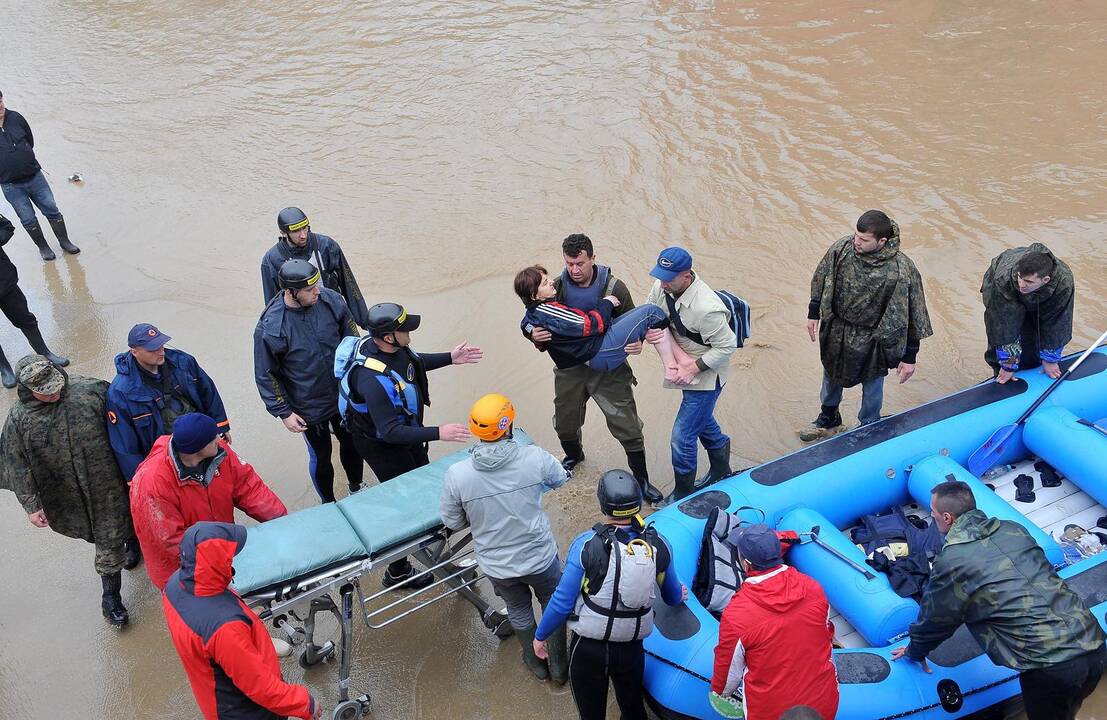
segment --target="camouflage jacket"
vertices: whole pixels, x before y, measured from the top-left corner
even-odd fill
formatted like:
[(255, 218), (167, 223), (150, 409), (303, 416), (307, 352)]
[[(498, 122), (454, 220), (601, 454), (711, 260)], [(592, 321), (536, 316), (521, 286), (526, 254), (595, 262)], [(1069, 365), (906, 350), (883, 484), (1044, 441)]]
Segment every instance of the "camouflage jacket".
[[(109, 442), (103, 418), (108, 382), (74, 375), (68, 378), (59, 402), (45, 403), (38, 400), (23, 386), (18, 387), (18, 401), (10, 410), (0, 438), (0, 486), (13, 491), (28, 514), (44, 510), (51, 529), (66, 536), (114, 546), (132, 536), (127, 485), (120, 471)], [(16, 373), (26, 364), (41, 357), (32, 355), (21, 360), (16, 367)]]
[(1051, 666), (1102, 647), (1106, 636), (1082, 600), (1068, 588), (1051, 567), (1042, 550), (1023, 527), (1013, 522), (987, 517), (981, 510), (973, 510), (959, 517), (948, 532), (944, 548), (934, 560), (929, 584), (923, 595), (919, 618), (910, 628), (909, 658), (922, 659), (964, 623), (995, 664), (1021, 671)]
[[(985, 311), (984, 318), (989, 348), (1010, 359), (1007, 364), (1015, 367), (1022, 352), (1022, 330), (1027, 313), (1037, 313), (1039, 352), (1045, 360), (1056, 361), (1061, 356), (1064, 347), (1072, 338), (1074, 299), (1074, 279), (1070, 268), (1054, 256), (1046, 246), (1038, 242), (1029, 246), (1010, 249), (993, 259), (983, 278), (981, 290)], [(1056, 264), (1050, 282), (1035, 292), (1024, 295), (1019, 292), (1016, 266), (1020, 258), (1029, 251), (1041, 252), (1049, 255)]]
[(902, 361), (913, 363), (921, 340), (932, 334), (921, 277), (915, 265), (900, 249), (899, 227), (893, 222), (893, 235), (879, 251), (859, 255), (854, 248), (852, 234), (835, 242), (818, 265), (811, 282), (811, 318), (820, 320), (820, 351), (823, 367), (833, 383), (847, 387), (885, 375)]

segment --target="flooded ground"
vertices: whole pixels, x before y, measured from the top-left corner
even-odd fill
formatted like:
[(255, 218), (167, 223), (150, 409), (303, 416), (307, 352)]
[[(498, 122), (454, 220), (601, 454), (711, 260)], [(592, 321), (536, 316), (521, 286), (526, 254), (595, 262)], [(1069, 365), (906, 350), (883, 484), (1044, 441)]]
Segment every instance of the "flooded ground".
[[(52, 347), (73, 358), (72, 371), (108, 379), (132, 323), (154, 321), (214, 376), (232, 416), (236, 446), (293, 509), (313, 504), (301, 442), (265, 413), (252, 382), (251, 332), (261, 308), (259, 258), (275, 239), (276, 210), (292, 203), (307, 210), (314, 229), (339, 239), (371, 301), (398, 300), (425, 317), (415, 348), (439, 351), (466, 339), (486, 349), (484, 363), (434, 373), (430, 422), (459, 422), (475, 397), (496, 389), (515, 400), (520, 425), (552, 449), (550, 364), (517, 335), (520, 307), (509, 284), (516, 269), (537, 261), (556, 268), (562, 236), (584, 231), (639, 300), (649, 288), (648, 270), (659, 248), (674, 242), (688, 246), (709, 283), (741, 293), (754, 304), (755, 344), (740, 352), (718, 412), (739, 456), (758, 462), (798, 447), (795, 431), (817, 414), (818, 358), (803, 329), (810, 275), (821, 253), (868, 207), (884, 208), (902, 224), (905, 250), (922, 271), (936, 336), (924, 342), (915, 379), (888, 390), (886, 408), (899, 411), (985, 377), (979, 282), (989, 259), (1007, 247), (1043, 240), (1074, 268), (1078, 288), (1075, 349), (1107, 327), (1107, 109), (1097, 68), (1107, 63), (1107, 7), (1094, 3), (992, 2), (542, 2), (285, 3), (42, 0), (6, 14), (0, 32), (0, 86), (8, 106), (25, 114), (80, 255), (44, 265), (21, 229), (7, 248)], [(115, 633), (101, 619), (91, 547), (30, 526), (11, 494), (0, 495), (0, 635), (0, 716), (30, 720), (66, 717), (196, 718), (197, 711), (166, 633), (157, 596), (141, 570), (124, 579), (132, 627)], [(358, 631), (353, 687), (374, 697), (374, 717), (571, 717), (570, 694), (529, 680), (513, 643), (500, 646), (459, 601), (379, 632)], [(592, 523), (594, 477), (624, 460), (593, 409), (586, 436), (587, 472), (547, 500), (561, 543)], [(669, 488), (668, 434), (678, 394), (661, 390), (657, 360), (644, 356), (634, 362), (651, 466), (660, 485)], [(286, 672), (333, 706), (333, 668), (304, 673), (292, 662)], [(13, 362), (27, 350), (20, 333), (0, 322), (0, 341)], [(1081, 718), (1107, 718), (1107, 687), (1085, 705)], [(72, 171), (84, 174), (83, 187), (64, 182)]]

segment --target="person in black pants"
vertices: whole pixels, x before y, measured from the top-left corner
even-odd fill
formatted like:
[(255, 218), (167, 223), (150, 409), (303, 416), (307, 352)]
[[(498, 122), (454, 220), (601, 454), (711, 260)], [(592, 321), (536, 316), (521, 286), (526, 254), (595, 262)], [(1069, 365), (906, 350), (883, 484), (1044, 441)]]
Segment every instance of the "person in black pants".
[(339, 294), (322, 286), (320, 272), (306, 260), (294, 259), (285, 262), (278, 273), (283, 292), (270, 301), (258, 322), (254, 334), (255, 382), (268, 412), (280, 419), (289, 432), (302, 434), (307, 445), (309, 475), (322, 502), (335, 501), (331, 433), (338, 439), (340, 459), (352, 493), (361, 488), (364, 466), (350, 434), (342, 424), (338, 408), (338, 385), (333, 368), (335, 351), (344, 337), (359, 334), (347, 306)]
[[(410, 333), (419, 327), (420, 316), (407, 313), (403, 307), (395, 303), (380, 303), (369, 309), (369, 335), (359, 342), (340, 383), (341, 405), (349, 406), (343, 411), (346, 423), (353, 436), (354, 445), (380, 481), (384, 482), (428, 463), (428, 443), (437, 440), (463, 443), (471, 437), (466, 424), (449, 424), (427, 427), (423, 425), (424, 408), (430, 405), (427, 377), (428, 371), (454, 364), (477, 363), (483, 356), (481, 349), (463, 342), (450, 352), (419, 354), (410, 349)], [(404, 558), (390, 564), (383, 580), (385, 586), (390, 587), (415, 575), (415, 568)], [(434, 580), (429, 574), (404, 587), (424, 587)]]
[[(18, 286), (18, 271), (2, 248), (14, 235), (14, 227), (8, 219), (0, 214), (0, 311), (6, 316), (13, 326), (21, 330), (36, 353), (44, 356), (56, 366), (66, 366), (70, 363), (67, 358), (53, 353), (46, 345), (39, 329), (36, 317), (29, 309), (26, 297)], [(13, 388), (16, 384), (16, 377), (8, 360), (0, 346), (0, 380), (5, 388)]]

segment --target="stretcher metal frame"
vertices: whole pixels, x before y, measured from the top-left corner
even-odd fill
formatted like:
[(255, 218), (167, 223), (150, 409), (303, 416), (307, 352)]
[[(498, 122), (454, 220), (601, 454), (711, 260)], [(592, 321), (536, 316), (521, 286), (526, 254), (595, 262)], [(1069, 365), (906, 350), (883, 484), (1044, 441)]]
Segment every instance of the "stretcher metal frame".
[[(242, 599), (295, 646), (302, 646), (297, 660), (307, 670), (339, 655), (338, 700), (331, 717), (335, 720), (353, 720), (369, 712), (371, 700), (367, 693), (350, 698), (350, 675), (355, 593), (365, 627), (374, 630), (381, 629), (453, 595), (459, 595), (473, 605), (485, 626), (502, 640), (514, 634), (505, 611), (494, 607), (477, 592), (475, 585), (485, 577), (475, 564), (472, 536), (468, 529), (451, 533), (441, 526), (368, 557), (350, 560), (245, 594)], [(389, 588), (365, 596), (360, 580), (375, 569), (406, 557), (423, 566), (417, 574)], [(340, 630), (338, 645), (331, 639), (320, 645), (315, 643), (316, 617), (320, 613), (332, 613), (338, 622)], [(380, 607), (373, 607), (382, 598), (429, 574), (434, 577), (434, 582), (423, 588), (416, 589)], [(421, 601), (413, 607), (406, 607), (414, 598)]]

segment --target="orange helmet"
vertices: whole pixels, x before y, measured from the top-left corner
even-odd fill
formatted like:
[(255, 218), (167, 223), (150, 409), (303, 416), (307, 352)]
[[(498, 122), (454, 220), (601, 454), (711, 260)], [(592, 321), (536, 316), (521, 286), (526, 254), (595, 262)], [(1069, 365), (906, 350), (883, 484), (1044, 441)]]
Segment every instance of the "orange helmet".
[(502, 437), (513, 423), (515, 418), (515, 410), (510, 400), (501, 394), (491, 393), (480, 398), (471, 408), (469, 423), (469, 428), (473, 435), (484, 441), (493, 441)]

